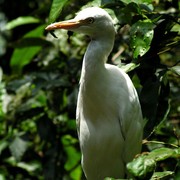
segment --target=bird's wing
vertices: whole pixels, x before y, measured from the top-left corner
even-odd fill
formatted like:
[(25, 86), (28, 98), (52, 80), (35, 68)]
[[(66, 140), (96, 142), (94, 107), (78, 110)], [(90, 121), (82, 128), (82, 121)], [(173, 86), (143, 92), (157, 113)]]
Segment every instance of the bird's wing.
[(111, 77), (114, 77), (114, 82), (109, 86), (116, 88), (112, 94), (118, 93), (116, 97), (117, 97), (116, 101), (116, 105), (118, 109), (119, 113), (119, 117), (118, 118), (119, 124), (123, 139), (124, 139), (124, 154), (123, 152), (124, 163), (128, 162), (134, 158), (136, 154), (140, 153), (141, 149), (143, 132), (144, 124), (145, 124), (143, 119), (140, 105), (137, 93), (133, 84), (129, 76), (120, 69), (116, 67), (108, 65), (105, 66), (111, 71), (112, 75)]
[(142, 115), (141, 109), (139, 101), (138, 96), (135, 89), (133, 85), (132, 84), (132, 89), (131, 96), (132, 96), (129, 106), (127, 106), (126, 113), (126, 117), (122, 118), (122, 127), (124, 134), (125, 138), (125, 142), (124, 147), (125, 147), (123, 156), (124, 158), (125, 163), (126, 163), (132, 160), (135, 156), (141, 152), (142, 140), (143, 135), (144, 121)]

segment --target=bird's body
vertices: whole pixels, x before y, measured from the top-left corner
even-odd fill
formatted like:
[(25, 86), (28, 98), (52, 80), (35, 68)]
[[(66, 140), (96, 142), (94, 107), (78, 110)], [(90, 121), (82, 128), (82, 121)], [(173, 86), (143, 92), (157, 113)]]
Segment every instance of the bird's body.
[[(140, 105), (136, 91), (130, 79), (127, 74), (117, 67), (106, 63), (108, 57), (113, 47), (115, 35), (114, 27), (111, 18), (106, 11), (96, 7), (92, 8), (88, 8), (82, 11), (72, 20), (64, 22), (64, 28), (62, 24), (58, 24), (50, 25), (48, 30), (62, 28), (79, 32), (82, 32), (90, 36), (92, 40), (88, 46), (83, 61), (77, 105), (77, 119), (78, 133), (82, 155), (82, 166), (88, 180), (102, 180), (106, 177), (123, 178), (127, 172), (126, 171), (126, 164), (133, 159), (136, 154), (140, 153), (143, 130), (143, 120)], [(69, 26), (68, 22), (71, 24), (75, 22), (71, 30)]]
[[(93, 57), (87, 54), (90, 50), (86, 52), (83, 64), (83, 70), (81, 76), (77, 108), (77, 116), (79, 131), (79, 138), (81, 146), (82, 156), (82, 162), (83, 168), (89, 180), (100, 180), (106, 177), (113, 177), (115, 178), (124, 177), (125, 171), (125, 164), (134, 158), (135, 154), (139, 153), (141, 148), (142, 134), (142, 126), (141, 128), (142, 120), (141, 111), (136, 92), (132, 83), (127, 74), (126, 74), (116, 66), (105, 64), (101, 57), (105, 54), (101, 54), (98, 48), (93, 52), (99, 55), (99, 61), (96, 59), (92, 59), (88, 60), (88, 56)], [(97, 42), (91, 42), (87, 49), (97, 47), (93, 43), (100, 43), (104, 43), (97, 40)], [(106, 51), (108, 56), (111, 49)], [(127, 136), (129, 132), (132, 136)]]

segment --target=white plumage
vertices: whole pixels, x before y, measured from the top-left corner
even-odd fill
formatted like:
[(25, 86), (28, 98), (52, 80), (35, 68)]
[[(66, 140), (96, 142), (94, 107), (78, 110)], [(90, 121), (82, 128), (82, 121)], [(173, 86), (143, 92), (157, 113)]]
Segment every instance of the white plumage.
[(90, 36), (91, 40), (86, 51), (83, 61), (77, 107), (77, 119), (78, 133), (82, 155), (82, 166), (85, 174), (88, 180), (101, 180), (107, 177), (124, 178), (127, 173), (126, 168), (126, 164), (134, 158), (136, 154), (140, 153), (141, 147), (144, 123), (138, 98), (136, 91), (130, 79), (127, 74), (117, 67), (106, 63), (108, 57), (113, 47), (115, 35), (115, 31), (112, 20), (108, 13), (103, 9), (95, 7), (91, 7), (83, 10), (72, 20), (55, 23), (50, 25), (46, 28), (47, 30), (60, 29), (65, 29), (86, 34)]

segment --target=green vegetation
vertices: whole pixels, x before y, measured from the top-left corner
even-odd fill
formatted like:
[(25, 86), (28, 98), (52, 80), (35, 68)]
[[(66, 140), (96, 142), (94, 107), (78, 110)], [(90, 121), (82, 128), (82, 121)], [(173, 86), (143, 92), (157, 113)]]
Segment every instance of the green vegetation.
[(80, 34), (66, 32), (62, 30), (54, 31), (55, 38), (43, 29), (51, 22), (73, 18), (76, 12), (88, 6), (100, 6), (108, 11), (112, 16), (115, 22), (115, 27), (117, 31), (115, 45), (108, 61), (124, 69), (130, 76), (139, 94), (143, 115), (147, 122), (145, 129), (142, 153), (135, 159), (127, 165), (129, 171), (138, 179), (166, 179), (171, 178), (180, 179), (180, 153), (179, 144), (180, 130), (178, 126), (180, 122), (180, 99), (179, 95), (180, 85), (180, 24), (179, 20), (180, 4), (177, 0), (138, 0), (134, 1), (124, 0), (96, 0), (92, 1), (62, 0), (35, 0), (17, 1), (9, 0), (0, 2), (0, 127), (0, 180), (45, 180), (68, 179), (77, 180), (84, 179), (80, 164), (80, 152), (76, 130), (75, 113), (79, 79), (83, 55), (90, 38)]

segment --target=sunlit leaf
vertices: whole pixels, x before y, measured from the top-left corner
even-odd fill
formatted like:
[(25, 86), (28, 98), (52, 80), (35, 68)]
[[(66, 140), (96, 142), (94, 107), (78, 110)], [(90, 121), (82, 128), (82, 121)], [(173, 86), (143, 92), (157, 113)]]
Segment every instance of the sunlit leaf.
[(24, 154), (28, 147), (28, 142), (24, 140), (19, 136), (16, 136), (12, 142), (9, 147), (12, 154), (16, 159), (16, 160), (20, 160), (21, 158)]
[(79, 164), (80, 158), (80, 153), (72, 146), (68, 146), (70, 147), (65, 147), (65, 150), (68, 158), (65, 164), (65, 169), (69, 171), (70, 170), (78, 164)]
[(81, 179), (82, 175), (82, 172), (81, 165), (79, 165), (74, 169), (73, 170), (70, 174), (71, 179), (74, 180)]
[(134, 176), (137, 177), (142, 178), (147, 177), (148, 174), (152, 174), (154, 171), (158, 161), (161, 161), (169, 158), (173, 158), (177, 159), (180, 158), (180, 149), (176, 148), (175, 149), (165, 148), (158, 148), (148, 154), (144, 154), (135, 159), (131, 162), (127, 164), (128, 171)]
[(170, 70), (178, 75), (180, 75), (180, 66), (174, 66), (168, 69), (170, 69)]
[(180, 34), (179, 30), (180, 28), (180, 24), (176, 24), (172, 27), (171, 31), (179, 32), (177, 33)]
[(150, 46), (153, 36), (154, 32), (153, 30), (153, 26), (154, 26), (152, 22), (148, 20), (143, 20), (145, 21), (139, 20), (138, 22), (132, 25), (130, 33), (131, 37), (131, 40), (130, 45), (133, 50), (133, 56), (135, 59), (139, 56), (142, 56), (149, 50)]
[(6, 180), (6, 176), (4, 172), (4, 175), (1, 171), (0, 178), (0, 180)]
[(80, 159), (80, 152), (78, 152), (74, 146), (71, 146), (78, 141), (76, 140), (78, 139), (76, 139), (69, 135), (64, 136), (62, 137), (62, 141), (64, 145), (65, 151), (67, 155), (68, 158), (65, 164), (65, 169), (69, 171), (79, 163)]
[(128, 4), (129, 3), (134, 2), (138, 4), (145, 3), (151, 3), (153, 1), (151, 0), (120, 0), (123, 2)]
[(23, 16), (25, 17), (21, 16), (23, 17), (19, 17), (11, 21), (6, 24), (6, 29), (9, 30), (21, 25), (29, 24), (36, 23), (40, 23), (40, 20), (37, 18), (30, 16)]
[(36, 171), (40, 169), (42, 165), (41, 163), (35, 160), (27, 163), (23, 162), (19, 162), (17, 163), (17, 167), (21, 168), (27, 170), (25, 171), (32, 173), (30, 172)]
[(41, 49), (41, 47), (39, 46), (35, 47), (27, 47), (20, 49), (15, 49), (11, 58), (11, 66), (13, 70), (13, 72), (20, 73), (21, 73), (23, 67), (29, 63), (32, 59)]
[(156, 163), (154, 159), (147, 158), (147, 155), (143, 155), (141, 156), (140, 156), (136, 159), (135, 159), (131, 162), (127, 164), (127, 168), (130, 173), (134, 175), (133, 176), (142, 178), (146, 177), (149, 172), (151, 175), (154, 170), (156, 165)]
[(133, 63), (129, 63), (129, 64), (122, 66), (121, 65), (121, 69), (123, 69), (126, 73), (131, 71), (138, 67), (140, 65)]
[(170, 171), (164, 171), (162, 172), (155, 172), (152, 177), (151, 180), (153, 180), (162, 179), (162, 180), (166, 178), (170, 178), (171, 180), (170, 176), (171, 178), (174, 174), (174, 172)]
[[(13, 71), (17, 73), (21, 73), (23, 67), (29, 63), (37, 53), (41, 50), (42, 46), (43, 45), (38, 44), (38, 45), (28, 47), (26, 46), (20, 48), (16, 48), (13, 53), (11, 57), (11, 59), (10, 64)], [(42, 36), (42, 35), (44, 31), (44, 27), (46, 26), (42, 25), (44, 26), (39, 26), (39, 27), (29, 32), (24, 36), (25, 38), (32, 37), (38, 37)]]
[(58, 0), (53, 0), (49, 16), (49, 23), (51, 23), (55, 21), (56, 21), (56, 20), (59, 16), (64, 6), (68, 1), (69, 0), (60, 0), (62, 1)]
[(154, 150), (148, 154), (148, 158), (151, 158), (157, 161), (161, 161), (166, 159), (169, 158), (180, 158), (180, 149), (176, 148), (178, 149), (163, 148), (159, 148)]
[(69, 135), (64, 135), (62, 138), (62, 143), (66, 146), (68, 146), (74, 144), (78, 142), (77, 139)]

